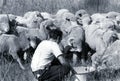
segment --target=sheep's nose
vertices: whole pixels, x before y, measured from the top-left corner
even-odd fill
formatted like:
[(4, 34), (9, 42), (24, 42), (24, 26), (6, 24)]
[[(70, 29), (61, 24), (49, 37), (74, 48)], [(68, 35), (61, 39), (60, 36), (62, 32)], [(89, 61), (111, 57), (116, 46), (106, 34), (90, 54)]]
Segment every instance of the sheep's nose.
[(37, 20), (32, 21), (35, 23), (37, 23)]
[(75, 22), (71, 21), (71, 25), (74, 26), (78, 26), (77, 22), (73, 21)]

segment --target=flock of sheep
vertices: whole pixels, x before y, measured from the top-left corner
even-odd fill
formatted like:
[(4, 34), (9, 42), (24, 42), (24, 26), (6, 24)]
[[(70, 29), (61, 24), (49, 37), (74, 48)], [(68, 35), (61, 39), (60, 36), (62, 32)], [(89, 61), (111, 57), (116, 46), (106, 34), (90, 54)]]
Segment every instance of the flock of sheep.
[[(86, 12), (86, 11), (82, 9), (78, 11), (74, 14), (69, 11), (70, 10), (64, 9), (60, 9), (55, 15), (46, 12), (32, 11), (25, 13), (24, 16), (19, 16), (11, 14), (0, 14), (0, 35), (1, 33), (0, 40), (0, 51), (2, 54), (5, 53), (12, 55), (13, 58), (16, 59), (22, 69), (25, 69), (17, 53), (21, 53), (21, 57), (22, 55), (25, 60), (27, 58), (26, 55), (29, 56), (28, 52), (31, 48), (35, 49), (40, 42), (40, 41), (48, 39), (49, 37), (48, 35), (50, 30), (58, 28), (63, 32), (63, 36), (60, 45), (61, 51), (65, 51), (67, 46), (71, 46), (73, 48), (69, 49), (74, 52), (79, 52), (78, 56), (82, 55), (81, 61), (85, 61), (86, 54), (87, 56), (91, 55), (92, 62), (92, 66), (96, 66), (101, 68), (119, 68), (120, 62), (119, 63), (120, 55), (120, 39), (119, 41), (120, 35), (120, 13), (116, 12), (100, 13), (95, 13), (91, 15)], [(73, 59), (74, 63), (78, 62), (77, 61), (77, 57), (75, 55)], [(22, 50), (24, 53), (23, 55), (21, 52)]]

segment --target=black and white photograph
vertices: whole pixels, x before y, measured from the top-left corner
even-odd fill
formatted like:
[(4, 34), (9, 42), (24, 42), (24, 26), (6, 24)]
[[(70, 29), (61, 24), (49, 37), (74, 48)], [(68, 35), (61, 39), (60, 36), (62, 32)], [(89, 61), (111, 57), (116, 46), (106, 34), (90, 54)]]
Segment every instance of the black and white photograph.
[(120, 0), (0, 0), (0, 81), (120, 81)]

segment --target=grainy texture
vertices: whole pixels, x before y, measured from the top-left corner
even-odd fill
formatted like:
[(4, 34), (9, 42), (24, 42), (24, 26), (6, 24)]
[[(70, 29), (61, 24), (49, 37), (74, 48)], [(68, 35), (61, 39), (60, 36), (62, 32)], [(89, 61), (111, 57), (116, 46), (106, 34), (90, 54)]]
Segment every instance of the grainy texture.
[[(0, 0), (0, 14), (7, 13), (23, 16), (26, 12), (31, 11), (35, 11), (46, 12), (54, 14), (60, 9), (65, 8), (69, 10), (71, 11), (69, 12), (75, 13), (77, 10), (84, 9), (89, 13), (92, 14), (98, 12), (104, 13), (103, 12), (115, 11), (119, 12), (120, 10), (120, 0)], [(1, 56), (0, 63), (0, 81), (36, 81), (32, 73), (30, 68), (30, 64), (27, 63), (23, 65), (26, 67), (26, 70), (21, 70), (17, 62), (12, 60), (6, 59), (5, 58)], [(109, 71), (105, 71), (95, 72), (88, 75), (88, 80), (91, 81), (120, 81), (120, 70), (114, 71), (113, 71), (107, 70)], [(70, 81), (69, 79), (67, 80), (67, 79), (64, 81)]]
[(118, 11), (119, 13), (120, 9), (120, 4), (119, 0), (0, 0), (0, 13), (12, 13), (18, 15), (23, 15), (25, 12), (30, 11), (35, 11), (33, 10), (42, 11), (40, 12), (46, 11), (50, 13), (56, 13), (59, 9), (64, 8), (68, 9), (72, 12), (74, 13), (78, 10), (81, 9), (85, 9), (90, 13), (100, 12), (104, 13), (102, 12), (114, 11)]

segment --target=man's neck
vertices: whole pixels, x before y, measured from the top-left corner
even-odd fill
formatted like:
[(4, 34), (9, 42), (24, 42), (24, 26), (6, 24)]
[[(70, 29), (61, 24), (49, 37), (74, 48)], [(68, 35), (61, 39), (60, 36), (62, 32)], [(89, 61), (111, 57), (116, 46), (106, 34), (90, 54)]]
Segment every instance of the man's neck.
[(48, 40), (55, 42), (57, 41), (51, 38)]

